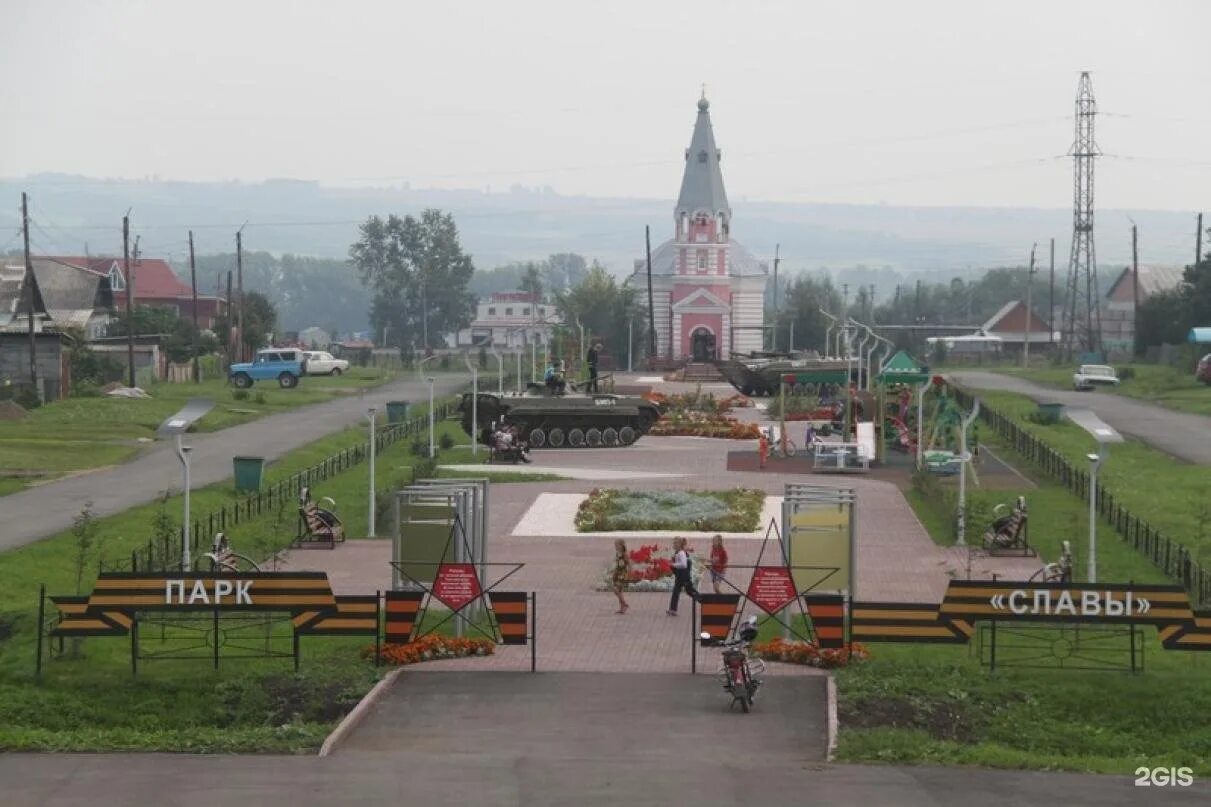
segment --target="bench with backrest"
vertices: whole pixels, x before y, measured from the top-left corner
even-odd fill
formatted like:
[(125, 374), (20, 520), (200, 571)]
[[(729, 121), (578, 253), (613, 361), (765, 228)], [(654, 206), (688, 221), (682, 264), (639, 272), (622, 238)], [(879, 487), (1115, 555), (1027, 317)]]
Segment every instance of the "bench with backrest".
[(303, 487), (299, 497), (299, 530), (293, 545), (297, 547), (317, 547), (334, 548), (336, 543), (345, 541), (345, 536), (342, 521), (330, 510), (320, 507), (311, 500), (309, 488)]

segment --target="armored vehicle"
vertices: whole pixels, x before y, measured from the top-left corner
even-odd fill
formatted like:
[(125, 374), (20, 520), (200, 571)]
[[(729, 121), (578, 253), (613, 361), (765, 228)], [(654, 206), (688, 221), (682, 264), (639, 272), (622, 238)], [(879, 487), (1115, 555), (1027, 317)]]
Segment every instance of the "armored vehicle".
[(592, 448), (630, 445), (649, 430), (661, 415), (661, 409), (654, 403), (639, 397), (608, 394), (587, 394), (575, 392), (556, 394), (543, 385), (530, 384), (526, 392), (520, 395), (479, 394), (476, 404), (477, 429), (472, 427), (472, 394), (464, 394), (459, 406), (462, 428), (469, 434), (475, 434), (480, 442), (489, 443), (493, 425), (502, 423), (519, 428), (520, 438), (534, 448), (588, 447)]
[(749, 396), (773, 395), (778, 393), (781, 376), (786, 373), (820, 370), (845, 370), (846, 364), (843, 360), (819, 358), (816, 354), (756, 353), (715, 362), (716, 366), (727, 381), (743, 394)]

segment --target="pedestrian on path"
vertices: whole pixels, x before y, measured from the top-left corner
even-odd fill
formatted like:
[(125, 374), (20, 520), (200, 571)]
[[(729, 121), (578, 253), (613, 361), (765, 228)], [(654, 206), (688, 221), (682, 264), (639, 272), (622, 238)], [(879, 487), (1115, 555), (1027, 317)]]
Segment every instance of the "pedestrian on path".
[(613, 570), (611, 576), (611, 584), (614, 592), (619, 602), (619, 608), (615, 613), (624, 614), (630, 608), (623, 595), (624, 590), (629, 580), (631, 568), (629, 554), (624, 540), (618, 538), (615, 542), (615, 557)]
[(667, 614), (676, 617), (681, 590), (685, 590), (692, 599), (697, 601), (699, 594), (692, 582), (692, 563), (686, 539), (682, 537), (676, 537), (673, 542), (674, 554), (671, 564), (674, 577), (674, 584)]
[(720, 583), (724, 578), (728, 563), (728, 554), (723, 544), (723, 539), (721, 535), (717, 534), (713, 537), (710, 555), (710, 569), (712, 586), (716, 595), (722, 593)]

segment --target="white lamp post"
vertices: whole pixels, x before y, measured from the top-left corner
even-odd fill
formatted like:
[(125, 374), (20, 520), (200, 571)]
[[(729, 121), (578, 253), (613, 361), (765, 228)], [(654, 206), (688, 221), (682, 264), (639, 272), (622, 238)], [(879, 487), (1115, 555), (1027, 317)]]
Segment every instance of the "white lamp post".
[(966, 520), (966, 468), (971, 458), (967, 448), (967, 431), (978, 415), (980, 408), (980, 398), (975, 398), (971, 413), (962, 419), (960, 426), (960, 450), (959, 457), (960, 469), (957, 522), (957, 533), (956, 546), (966, 546), (965, 536)]
[(832, 344), (831, 339), (831, 334), (837, 323), (837, 318), (826, 311), (822, 308), (818, 308), (818, 312), (824, 316), (829, 320), (829, 324), (826, 328), (826, 334), (824, 348), (824, 357), (828, 358), (830, 354)]
[(183, 572), (190, 571), (192, 566), (191, 551), (191, 515), (190, 510), (191, 480), (190, 455), (191, 447), (183, 445), (183, 436), (190, 426), (206, 414), (214, 405), (213, 401), (208, 399), (190, 399), (184, 408), (162, 423), (157, 430), (157, 434), (162, 437), (174, 437), (176, 453), (183, 470), (183, 515), (181, 568)]
[(1087, 582), (1095, 583), (1097, 578), (1096, 565), (1097, 489), (1097, 477), (1099, 469), (1108, 457), (1110, 443), (1122, 443), (1125, 439), (1110, 426), (1102, 421), (1091, 410), (1077, 409), (1066, 410), (1068, 418), (1086, 430), (1096, 440), (1098, 447), (1097, 453), (1090, 453), (1086, 455), (1090, 463), (1089, 486), (1089, 542), (1087, 566)]
[(491, 351), (491, 355), (496, 359), (498, 366), (498, 396), (503, 398), (503, 359), (498, 352), (494, 344), (490, 345)]
[(368, 507), (368, 536), (373, 538), (376, 534), (376, 473), (375, 469), (376, 449), (376, 407), (370, 407), (367, 411), (369, 426), (369, 484)]
[(429, 409), (428, 413), (429, 421), (429, 459), (436, 456), (434, 428), (435, 430), (434, 397), (434, 388), (435, 378), (432, 376), (425, 377), (422, 372), (425, 363), (435, 358), (437, 355), (422, 358), (417, 367), (419, 377), (428, 384), (429, 400)]
[(181, 432), (176, 437), (176, 443), (177, 453), (183, 467), (183, 514), (182, 537), (182, 571), (191, 570), (190, 541), (190, 505), (191, 485), (189, 453), (193, 447), (183, 445)]

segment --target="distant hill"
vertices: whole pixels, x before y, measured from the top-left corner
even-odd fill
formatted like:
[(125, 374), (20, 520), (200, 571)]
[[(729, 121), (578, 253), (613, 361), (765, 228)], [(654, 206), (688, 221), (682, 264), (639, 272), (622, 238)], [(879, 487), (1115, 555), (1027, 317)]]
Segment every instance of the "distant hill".
[[(431, 206), (454, 213), (465, 247), (482, 269), (514, 261), (540, 260), (553, 253), (574, 252), (599, 261), (618, 275), (629, 274), (634, 260), (644, 253), (644, 225), (651, 225), (654, 246), (671, 234), (673, 200), (576, 197), (518, 188), (510, 192), (392, 188), (339, 188), (308, 181), (274, 180), (259, 183), (104, 180), (62, 175), (40, 175), (18, 179), (0, 179), (0, 198), (8, 200), (0, 224), (10, 235), (19, 224), (16, 201), (24, 190), (31, 196), (32, 238), (35, 251), (44, 254), (121, 253), (121, 217), (128, 207), (144, 253), (185, 263), (187, 229), (194, 228), (198, 254), (233, 252), (235, 231), (247, 221), (243, 239), (247, 250), (342, 259), (357, 236), (357, 224), (371, 214), (414, 213)], [(1068, 209), (909, 207), (900, 206), (778, 203), (733, 198), (734, 235), (759, 257), (769, 260), (780, 243), (784, 272), (828, 270), (841, 281), (876, 284), (881, 298), (896, 284), (915, 280), (942, 281), (997, 266), (1025, 264), (1033, 241), (1038, 241), (1041, 267), (1047, 268), (1047, 238), (1055, 236), (1057, 276), (1064, 277), (1072, 216)], [(1194, 216), (1182, 212), (1099, 210), (1096, 236), (1099, 262), (1107, 278), (1130, 260), (1130, 219), (1139, 224), (1142, 263), (1184, 265), (1193, 253)]]

